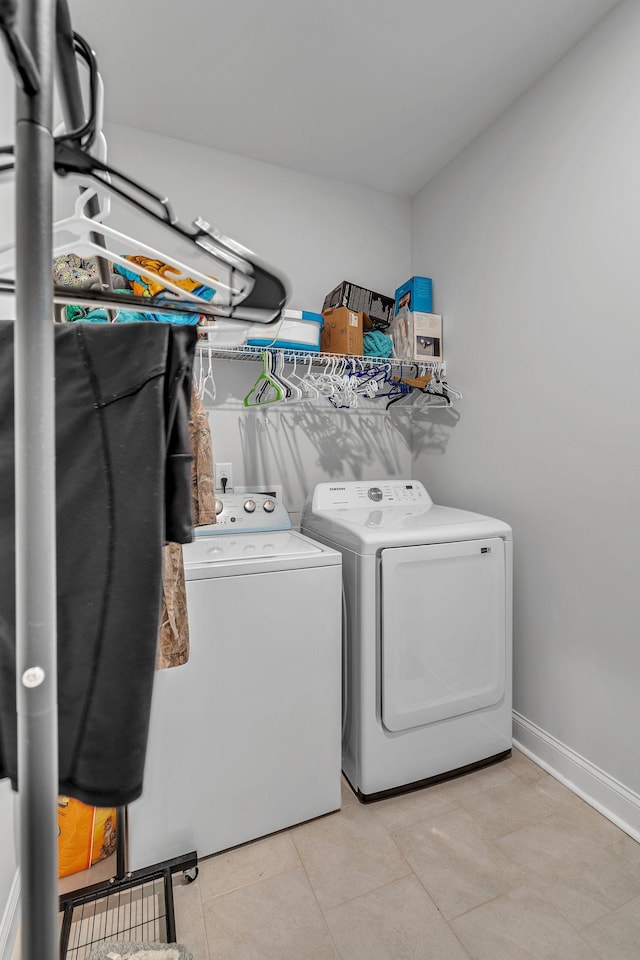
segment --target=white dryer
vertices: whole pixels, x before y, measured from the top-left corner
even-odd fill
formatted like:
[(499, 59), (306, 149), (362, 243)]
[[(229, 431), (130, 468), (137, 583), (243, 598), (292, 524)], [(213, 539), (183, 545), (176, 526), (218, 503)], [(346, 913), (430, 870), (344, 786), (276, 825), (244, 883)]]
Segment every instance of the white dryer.
[(343, 712), (342, 769), (360, 800), (368, 801), (458, 774), (509, 755), (512, 741), (512, 531), (506, 523), (486, 516), (434, 504), (419, 480), (320, 483), (304, 507), (301, 529), (310, 536), (341, 551), (346, 606), (343, 642)]
[(218, 523), (195, 529), (196, 539), (183, 547), (190, 635), (190, 655), (187, 664), (155, 672), (142, 797), (129, 806), (129, 869), (136, 869), (195, 851), (201, 858), (340, 808), (341, 595), (341, 554), (292, 530), (286, 508), (270, 496), (226, 494), (218, 499)]

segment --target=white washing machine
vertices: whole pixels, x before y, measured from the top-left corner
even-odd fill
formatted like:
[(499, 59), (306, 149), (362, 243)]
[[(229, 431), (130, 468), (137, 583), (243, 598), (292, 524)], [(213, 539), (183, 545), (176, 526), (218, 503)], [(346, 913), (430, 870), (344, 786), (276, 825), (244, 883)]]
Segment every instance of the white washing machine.
[(216, 526), (196, 528), (194, 542), (183, 546), (190, 634), (190, 658), (185, 665), (155, 672), (143, 796), (129, 807), (129, 869), (136, 869), (193, 851), (203, 857), (341, 808), (340, 740), (342, 583), (341, 554), (292, 530), (286, 508), (269, 496), (244, 494), (219, 497), (222, 508)]
[(511, 751), (512, 709), (512, 532), (501, 520), (434, 504), (420, 481), (320, 483), (305, 506), (301, 530), (341, 552), (346, 606), (344, 652), (342, 770), (362, 802), (423, 785), (505, 757)]

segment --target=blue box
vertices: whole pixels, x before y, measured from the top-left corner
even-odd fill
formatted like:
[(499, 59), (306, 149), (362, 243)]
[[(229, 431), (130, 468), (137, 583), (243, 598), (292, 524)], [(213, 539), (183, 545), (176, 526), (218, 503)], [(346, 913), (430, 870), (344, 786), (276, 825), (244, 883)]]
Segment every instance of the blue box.
[(430, 278), (415, 276), (396, 289), (395, 294), (395, 306), (394, 313), (397, 315), (401, 307), (406, 305), (409, 312), (433, 313), (432, 282)]

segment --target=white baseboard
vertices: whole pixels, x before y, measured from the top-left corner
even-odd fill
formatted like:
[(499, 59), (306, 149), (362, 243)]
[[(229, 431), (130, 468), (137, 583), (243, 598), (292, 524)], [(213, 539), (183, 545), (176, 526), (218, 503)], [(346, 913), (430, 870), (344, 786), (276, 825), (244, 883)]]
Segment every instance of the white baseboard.
[(11, 958), (19, 927), (20, 915), (19, 905), (20, 901), (20, 872), (16, 870), (2, 918), (0, 920), (0, 960), (11, 960)]
[(640, 843), (640, 796), (514, 710), (513, 715), (513, 745)]

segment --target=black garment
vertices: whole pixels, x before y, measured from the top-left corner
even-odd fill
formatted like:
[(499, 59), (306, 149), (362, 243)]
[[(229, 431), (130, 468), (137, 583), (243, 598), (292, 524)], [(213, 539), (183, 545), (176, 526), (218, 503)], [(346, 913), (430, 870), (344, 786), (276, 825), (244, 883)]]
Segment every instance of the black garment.
[[(160, 611), (162, 547), (166, 539), (184, 543), (191, 540), (191, 451), (188, 429), (195, 328), (156, 323), (109, 325), (77, 323), (55, 326), (59, 791), (98, 806), (119, 806), (135, 800), (141, 794)], [(13, 323), (0, 321), (0, 778), (10, 777), (15, 790), (18, 781), (16, 731), (15, 656)]]

